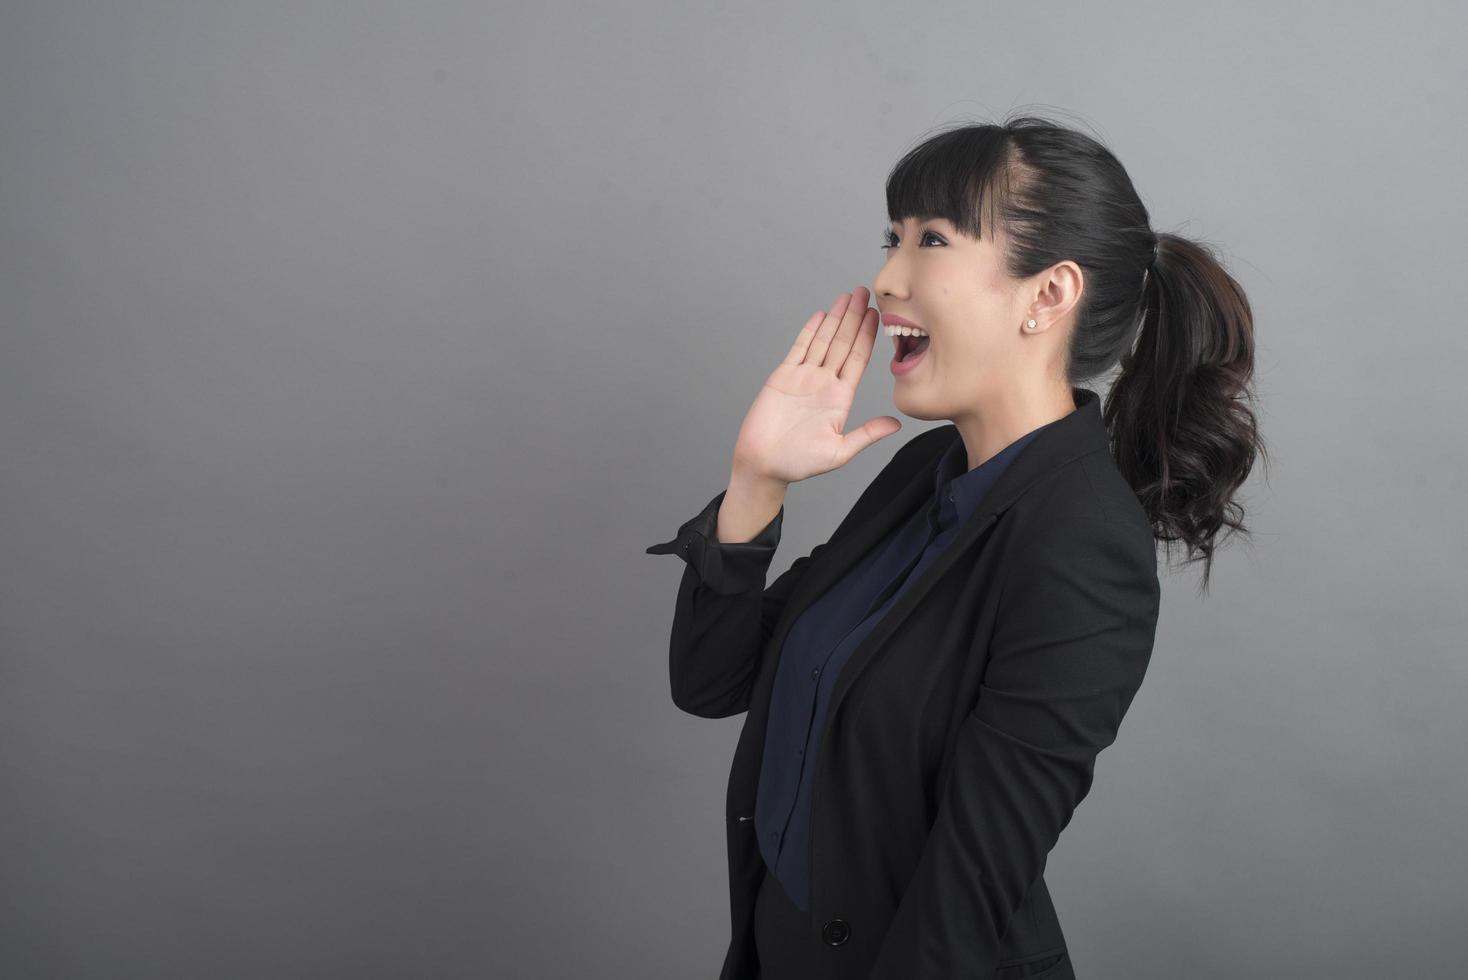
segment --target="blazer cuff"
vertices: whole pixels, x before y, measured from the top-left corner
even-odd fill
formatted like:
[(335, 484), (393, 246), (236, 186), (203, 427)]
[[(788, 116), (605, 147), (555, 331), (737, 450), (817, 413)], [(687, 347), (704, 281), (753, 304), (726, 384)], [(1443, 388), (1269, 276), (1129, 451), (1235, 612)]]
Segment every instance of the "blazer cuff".
[(722, 543), (717, 540), (717, 516), (727, 490), (716, 495), (697, 515), (682, 524), (673, 539), (645, 548), (647, 554), (674, 554), (682, 558), (695, 570), (706, 587), (720, 595), (764, 590), (766, 575), (779, 541), (783, 519), (783, 505), (771, 521), (751, 541), (742, 543)]

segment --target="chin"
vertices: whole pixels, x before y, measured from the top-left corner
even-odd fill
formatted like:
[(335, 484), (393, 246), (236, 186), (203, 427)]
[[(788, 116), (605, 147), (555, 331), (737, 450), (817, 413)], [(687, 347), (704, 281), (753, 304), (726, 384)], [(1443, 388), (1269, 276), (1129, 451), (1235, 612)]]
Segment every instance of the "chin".
[(900, 389), (894, 393), (894, 406), (903, 414), (915, 420), (928, 421), (946, 420), (947, 416), (934, 406), (927, 404), (927, 400), (920, 397), (914, 397), (913, 391)]

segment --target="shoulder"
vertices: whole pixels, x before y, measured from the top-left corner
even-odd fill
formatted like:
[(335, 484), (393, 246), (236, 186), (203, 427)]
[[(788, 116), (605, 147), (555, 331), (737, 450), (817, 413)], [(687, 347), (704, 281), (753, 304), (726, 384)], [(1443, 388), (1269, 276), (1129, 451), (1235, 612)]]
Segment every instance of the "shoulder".
[(1015, 532), (1015, 544), (1031, 559), (1039, 561), (1071, 561), (1081, 554), (1092, 560), (1103, 557), (1155, 578), (1156, 566), (1156, 541), (1148, 515), (1137, 496), (1106, 451), (1099, 450), (1076, 457), (1045, 476), (1018, 498), (1007, 515)]
[(1139, 531), (1150, 538), (1152, 531), (1149, 517), (1136, 493), (1118, 468), (1108, 452), (1089, 453), (1077, 460), (1087, 482), (1094, 508), (1110, 524)]

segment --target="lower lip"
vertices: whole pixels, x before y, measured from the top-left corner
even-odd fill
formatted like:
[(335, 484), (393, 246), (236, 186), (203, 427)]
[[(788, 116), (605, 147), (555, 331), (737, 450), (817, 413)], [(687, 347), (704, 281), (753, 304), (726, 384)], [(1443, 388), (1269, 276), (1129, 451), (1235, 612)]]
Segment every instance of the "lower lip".
[(916, 356), (900, 361), (895, 354), (889, 366), (894, 376), (901, 377), (909, 373), (924, 360), (927, 354), (931, 349), (931, 340), (927, 349)]

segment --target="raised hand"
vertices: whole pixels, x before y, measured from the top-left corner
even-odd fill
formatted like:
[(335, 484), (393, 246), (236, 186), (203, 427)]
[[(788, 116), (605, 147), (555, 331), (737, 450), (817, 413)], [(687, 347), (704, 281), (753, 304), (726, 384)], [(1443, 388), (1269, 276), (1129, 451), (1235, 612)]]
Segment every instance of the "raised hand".
[(877, 416), (850, 432), (843, 432), (861, 377), (870, 361), (878, 330), (878, 312), (867, 305), (871, 294), (864, 286), (839, 296), (829, 311), (816, 313), (805, 323), (785, 359), (768, 377), (741, 425), (734, 454), (734, 469), (758, 478), (789, 484), (841, 467), (866, 447), (902, 429), (900, 421), (892, 416)]

